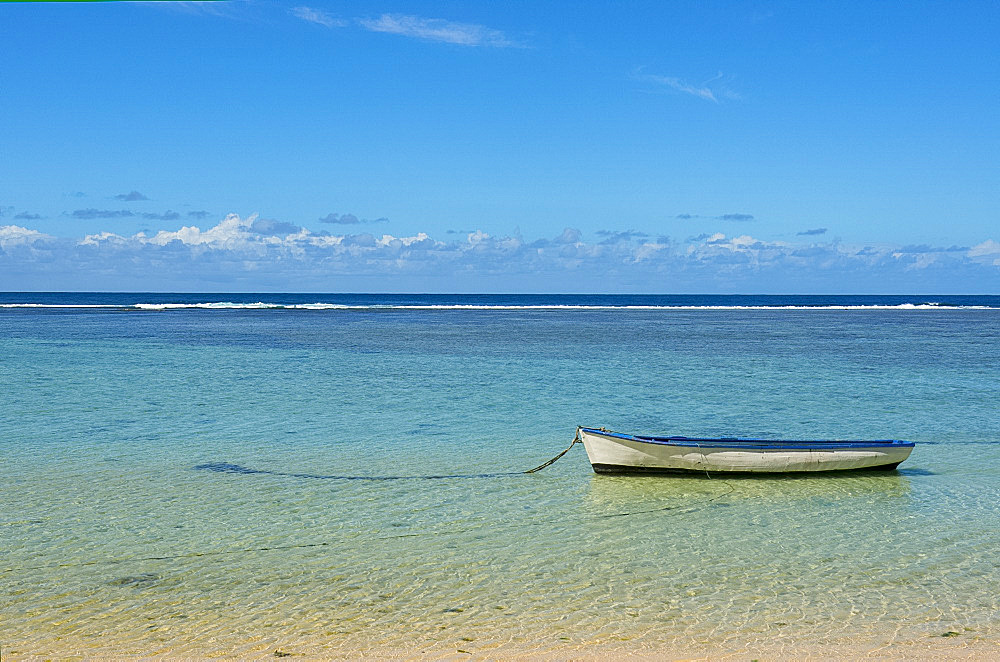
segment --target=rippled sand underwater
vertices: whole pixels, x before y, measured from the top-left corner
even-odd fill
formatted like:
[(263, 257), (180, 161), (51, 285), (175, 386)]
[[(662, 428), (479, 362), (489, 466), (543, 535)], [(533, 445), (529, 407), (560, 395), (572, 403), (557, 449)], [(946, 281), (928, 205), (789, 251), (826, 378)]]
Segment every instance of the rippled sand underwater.
[[(4, 479), (0, 485), (0, 649), (5, 659), (87, 657), (273, 657), (275, 652), (316, 657), (411, 656), (551, 657), (645, 656), (992, 657), (1000, 648), (998, 522), (997, 313), (989, 311), (825, 313), (633, 312), (624, 335), (619, 314), (438, 312), (315, 314), (281, 311), (77, 313), (0, 316), (0, 376), (11, 401), (0, 421)], [(580, 446), (540, 474), (475, 477), (528, 469), (567, 446), (578, 423), (641, 432), (899, 438), (919, 443), (899, 473), (793, 478), (594, 476)], [(453, 476), (474, 477), (354, 481), (338, 477)]]
[[(964, 644), (996, 640), (996, 596), (990, 591), (971, 596), (968, 577), (989, 578), (997, 569), (990, 537), (965, 546), (962, 560), (925, 550), (908, 525), (913, 478), (906, 476), (752, 480), (574, 477), (568, 471), (585, 469), (578, 454), (553, 478), (530, 476), (492, 480), (488, 489), (452, 481), (421, 497), (411, 494), (412, 486), (387, 485), (375, 493), (320, 484), (237, 485), (245, 476), (189, 476), (190, 497), (161, 500), (148, 515), (160, 528), (173, 521), (179, 540), (120, 548), (125, 528), (140, 543), (148, 522), (108, 522), (104, 532), (69, 554), (78, 543), (69, 527), (55, 543), (62, 566), (9, 573), (5, 582), (16, 603), (3, 611), (22, 637), (13, 651), (54, 656), (73, 651), (101, 655), (207, 654), (248, 655), (276, 649), (321, 655), (429, 648), (532, 650), (703, 647), (716, 651), (739, 650), (756, 643), (798, 650), (804, 645), (875, 646), (889, 642), (920, 643), (950, 632)], [(96, 502), (111, 499), (124, 486), (100, 481), (79, 498)], [(936, 548), (969, 538), (943, 522), (934, 531)], [(172, 486), (149, 475), (142, 499), (152, 501)], [(184, 528), (189, 519), (216, 532), (203, 540)], [(372, 501), (390, 502), (372, 513)]]

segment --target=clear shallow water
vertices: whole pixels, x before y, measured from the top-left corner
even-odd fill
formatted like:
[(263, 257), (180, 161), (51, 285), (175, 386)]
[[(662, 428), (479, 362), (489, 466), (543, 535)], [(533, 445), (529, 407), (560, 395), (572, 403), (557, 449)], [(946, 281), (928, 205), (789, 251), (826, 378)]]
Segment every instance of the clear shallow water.
[[(627, 296), (581, 301), (557, 298), (477, 298), (476, 305), (542, 305), (526, 309), (411, 309), (389, 305), (467, 305), (468, 298), (361, 297), (347, 309), (134, 309), (134, 304), (234, 302), (235, 295), (0, 295), (0, 303), (99, 304), (102, 309), (9, 307), (0, 310), (0, 460), (0, 648), (12, 655), (255, 655), (280, 649), (328, 656), (377, 651), (680, 649), (740, 650), (764, 641), (775, 651), (816, 644), (869, 646), (930, 641), (999, 642), (1000, 532), (1000, 297), (974, 297), (961, 308), (910, 308), (931, 299), (753, 301), (710, 297), (637, 303)], [(474, 478), (351, 480), (332, 477), (502, 474), (535, 466), (567, 446), (578, 423), (646, 433), (824, 438), (904, 438), (919, 444), (897, 474), (740, 480), (595, 476), (580, 447), (540, 474)], [(243, 295), (243, 303), (345, 303), (333, 295)], [(269, 473), (218, 472), (194, 467), (223, 462)]]

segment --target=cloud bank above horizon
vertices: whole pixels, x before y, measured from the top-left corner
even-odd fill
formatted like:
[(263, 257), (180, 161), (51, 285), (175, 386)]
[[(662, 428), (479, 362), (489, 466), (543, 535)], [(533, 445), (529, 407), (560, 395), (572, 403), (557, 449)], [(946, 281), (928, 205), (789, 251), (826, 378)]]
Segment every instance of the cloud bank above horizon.
[(729, 235), (720, 232), (681, 240), (634, 231), (602, 231), (589, 242), (578, 229), (568, 228), (555, 237), (530, 240), (520, 236), (494, 236), (477, 229), (444, 242), (421, 232), (408, 236), (364, 232), (337, 234), (313, 231), (285, 222), (230, 214), (212, 227), (184, 226), (178, 229), (126, 235), (105, 231), (72, 238), (54, 236), (20, 225), (0, 225), (0, 276), (5, 290), (82, 290), (407, 291), (444, 292), (479, 291), (818, 293), (826, 292), (985, 293), (1000, 291), (1000, 243), (990, 237), (971, 247), (847, 245), (838, 241), (764, 241), (747, 234)]

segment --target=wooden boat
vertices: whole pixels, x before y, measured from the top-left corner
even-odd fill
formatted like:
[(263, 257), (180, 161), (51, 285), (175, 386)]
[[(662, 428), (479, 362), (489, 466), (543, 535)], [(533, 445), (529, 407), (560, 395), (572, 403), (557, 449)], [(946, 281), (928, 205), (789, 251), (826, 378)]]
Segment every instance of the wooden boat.
[(785, 473), (866, 470), (893, 470), (910, 455), (915, 443), (899, 440), (820, 441), (808, 440), (775, 440), (732, 438), (691, 438), (680, 436), (659, 437), (624, 434), (600, 429), (580, 427), (578, 433), (596, 473), (722, 472), (733, 473)]

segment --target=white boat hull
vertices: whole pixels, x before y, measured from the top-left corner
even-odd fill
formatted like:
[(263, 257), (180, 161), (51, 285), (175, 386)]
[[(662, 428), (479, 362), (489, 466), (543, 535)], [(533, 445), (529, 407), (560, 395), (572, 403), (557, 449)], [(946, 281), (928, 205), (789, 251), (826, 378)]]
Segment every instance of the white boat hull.
[(765, 473), (838, 471), (873, 469), (890, 470), (909, 457), (913, 443), (893, 441), (851, 442), (829, 441), (793, 441), (783, 442), (759, 440), (721, 439), (689, 439), (681, 437), (639, 437), (581, 427), (580, 435), (593, 468), (598, 473), (675, 472), (732, 472)]

